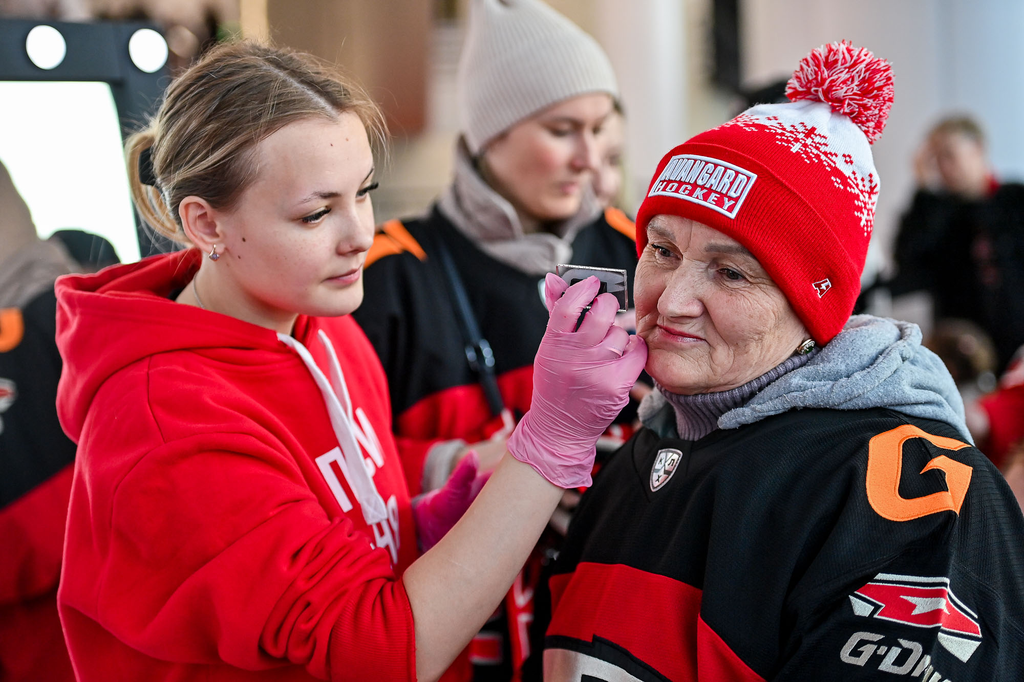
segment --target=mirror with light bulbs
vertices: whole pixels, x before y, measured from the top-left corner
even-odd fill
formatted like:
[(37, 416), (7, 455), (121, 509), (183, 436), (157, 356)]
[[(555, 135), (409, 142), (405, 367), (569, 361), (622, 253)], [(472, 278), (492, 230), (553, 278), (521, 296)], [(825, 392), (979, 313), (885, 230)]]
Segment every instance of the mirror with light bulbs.
[(150, 25), (138, 23), (75, 23), (4, 19), (0, 21), (0, 160), (6, 166), (17, 189), (28, 204), (39, 236), (45, 239), (58, 230), (75, 228), (103, 236), (112, 244), (122, 262), (130, 262), (165, 248), (140, 228), (131, 203), (123, 154), (123, 137), (141, 125), (156, 106), (169, 78), (167, 74), (168, 46), (162, 35)]

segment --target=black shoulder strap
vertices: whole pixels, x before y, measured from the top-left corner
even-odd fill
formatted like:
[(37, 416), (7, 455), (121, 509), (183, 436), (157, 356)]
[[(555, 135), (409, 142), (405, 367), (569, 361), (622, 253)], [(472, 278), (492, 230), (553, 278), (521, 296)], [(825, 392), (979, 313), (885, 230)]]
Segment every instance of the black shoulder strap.
[(470, 303), (464, 284), (449, 250), (440, 234), (431, 235), (447, 280), (449, 291), (465, 345), (465, 353), (470, 366), (478, 376), (491, 412), (493, 416), (501, 415), (505, 407), (496, 379), (494, 354), (489, 343), (481, 334), (480, 329)]

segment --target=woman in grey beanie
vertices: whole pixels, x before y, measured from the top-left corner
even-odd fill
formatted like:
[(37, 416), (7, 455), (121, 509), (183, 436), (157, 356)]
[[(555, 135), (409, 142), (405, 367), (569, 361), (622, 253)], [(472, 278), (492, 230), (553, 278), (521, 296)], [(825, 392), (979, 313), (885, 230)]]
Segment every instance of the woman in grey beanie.
[[(543, 279), (559, 262), (625, 269), (631, 281), (636, 264), (634, 224), (617, 209), (602, 210), (591, 187), (603, 152), (603, 129), (619, 93), (609, 60), (592, 36), (539, 0), (472, 0), (467, 35), (458, 71), (458, 100), (461, 123), (453, 182), (425, 217), (385, 223), (367, 259), (365, 300), (355, 315), (379, 354), (389, 379), (395, 430), (411, 492), (438, 488), (469, 449), (476, 449), (484, 468), (501, 456), (510, 427), (530, 406), (533, 359), (548, 319), (543, 302)], [(502, 617), (495, 632), (475, 641), (459, 670), (452, 670), (448, 679), (472, 679), (468, 658), (501, 679), (511, 679), (526, 653), (521, 628), (531, 610), (529, 581), (518, 581), (506, 602), (510, 628)]]

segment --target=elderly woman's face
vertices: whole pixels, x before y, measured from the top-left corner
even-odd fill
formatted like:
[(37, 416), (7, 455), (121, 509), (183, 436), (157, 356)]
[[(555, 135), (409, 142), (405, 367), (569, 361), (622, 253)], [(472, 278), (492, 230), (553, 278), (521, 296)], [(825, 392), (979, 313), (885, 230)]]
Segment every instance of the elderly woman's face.
[(739, 242), (703, 224), (677, 216), (659, 214), (646, 227), (649, 242), (640, 259), (634, 279), (638, 334), (646, 341), (649, 351), (646, 370), (657, 382), (672, 393), (689, 394), (724, 391), (741, 386), (767, 372), (788, 358), (809, 335), (784, 296), (756, 259)]

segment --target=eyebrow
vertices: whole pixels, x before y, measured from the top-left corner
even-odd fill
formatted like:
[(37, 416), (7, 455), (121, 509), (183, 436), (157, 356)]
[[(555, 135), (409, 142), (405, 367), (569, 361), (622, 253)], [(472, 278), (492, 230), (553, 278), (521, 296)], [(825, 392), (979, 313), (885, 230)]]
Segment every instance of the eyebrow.
[(555, 116), (548, 118), (542, 118), (541, 121), (545, 124), (551, 125), (552, 124), (560, 124), (564, 123), (576, 126), (583, 126), (583, 120), (570, 116)]
[[(568, 115), (562, 115), (549, 118), (538, 118), (542, 123), (547, 125), (567, 123), (577, 127), (583, 127), (588, 123), (582, 119)], [(603, 124), (611, 115), (611, 111), (598, 121), (599, 124)]]
[[(299, 205), (304, 204), (317, 199), (330, 199), (340, 197), (342, 193), (335, 191), (315, 191), (297, 202)], [(360, 185), (364, 184), (375, 172), (375, 167), (372, 167), (361, 182)]]
[[(750, 251), (740, 244), (728, 244), (724, 243), (710, 242), (704, 246), (703, 253), (712, 253), (735, 254), (745, 256), (755, 260), (756, 258)], [(666, 239), (672, 240), (674, 236), (670, 230), (653, 221), (647, 227), (649, 236), (653, 234)]]
[(672, 232), (656, 223), (649, 223), (647, 230), (649, 235), (652, 233), (660, 237), (671, 240), (673, 236)]
[(705, 245), (703, 251), (706, 253), (720, 253), (741, 255), (756, 259), (751, 252), (740, 244), (722, 244), (713, 242)]
[(300, 204), (304, 204), (317, 199), (329, 199), (341, 196), (339, 192), (335, 191), (316, 191), (305, 197), (298, 202)]

